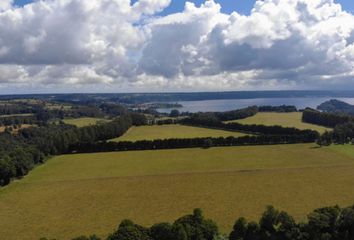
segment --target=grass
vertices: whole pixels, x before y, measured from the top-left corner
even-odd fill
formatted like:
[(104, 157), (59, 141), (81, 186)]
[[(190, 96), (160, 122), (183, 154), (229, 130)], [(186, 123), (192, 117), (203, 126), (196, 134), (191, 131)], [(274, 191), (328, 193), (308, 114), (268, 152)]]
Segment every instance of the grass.
[(302, 122), (302, 113), (300, 112), (284, 113), (263, 112), (259, 113), (258, 113), (254, 116), (245, 119), (233, 121), (229, 121), (232, 122), (238, 122), (244, 124), (253, 124), (276, 125), (280, 125), (286, 127), (294, 127), (300, 129), (310, 129), (315, 130), (321, 133), (322, 133), (327, 130), (331, 130), (329, 128), (323, 127), (318, 125), (310, 124)]
[[(37, 126), (38, 125), (23, 124), (21, 124), (21, 127), (16, 129), (14, 129), (14, 126), (7, 126), (8, 127), (12, 127), (13, 129), (12, 133), (16, 133), (21, 129), (23, 129)], [(0, 133), (4, 132), (6, 130), (6, 126), (1, 126), (0, 127)]]
[(63, 121), (67, 124), (69, 124), (74, 125), (78, 127), (82, 127), (92, 125), (94, 125), (100, 122), (100, 121), (105, 122), (110, 121), (106, 119), (96, 118), (91, 118), (85, 117), (87, 118), (80, 118), (70, 119), (66, 119)]
[(150, 140), (158, 139), (179, 138), (184, 138), (207, 137), (226, 137), (233, 136), (237, 137), (246, 135), (241, 133), (237, 132), (226, 131), (213, 129), (204, 128), (187, 126), (179, 125), (154, 125), (150, 126), (146, 126), (132, 127), (126, 134), (121, 137), (111, 140), (114, 141), (127, 141)]
[(30, 113), (26, 113), (24, 114), (16, 114), (4, 115), (0, 115), (0, 118), (4, 118), (17, 117), (21, 117), (34, 116), (34, 114)]
[(317, 148), (311, 144), (300, 144), (296, 145), (232, 147), (224, 148), (167, 150), (159, 151), (140, 151), (68, 155), (56, 157), (33, 171), (26, 178), (0, 190), (0, 236), (6, 236), (6, 239), (37, 239), (43, 236), (48, 238), (69, 239), (78, 235), (96, 233), (102, 236), (114, 230), (122, 219), (128, 218), (147, 226), (157, 222), (174, 220), (184, 214), (189, 213), (196, 207), (202, 208), (207, 216), (214, 219), (225, 232), (230, 230), (236, 218), (244, 216), (251, 220), (257, 219), (267, 204), (271, 204), (294, 215), (298, 220), (304, 219), (307, 213), (317, 207), (339, 204), (343, 206), (352, 205), (354, 197), (354, 155), (353, 146), (334, 146), (327, 148)]

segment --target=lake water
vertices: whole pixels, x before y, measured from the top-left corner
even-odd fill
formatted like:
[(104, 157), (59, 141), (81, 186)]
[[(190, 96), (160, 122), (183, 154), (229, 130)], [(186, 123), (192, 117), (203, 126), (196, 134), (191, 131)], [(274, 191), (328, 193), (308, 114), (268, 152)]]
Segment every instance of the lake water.
[[(232, 110), (244, 108), (250, 106), (263, 106), (268, 105), (272, 106), (287, 105), (294, 105), (299, 109), (303, 109), (307, 107), (315, 108), (322, 103), (329, 100), (334, 98), (328, 97), (329, 98), (308, 97), (303, 98), (268, 98), (246, 99), (217, 100), (193, 101), (185, 101), (177, 102), (183, 105), (183, 107), (177, 109), (181, 112), (219, 112)], [(350, 104), (354, 104), (354, 98), (335, 98), (337, 99), (346, 102)], [(166, 109), (162, 108), (157, 111), (170, 114), (171, 109)]]

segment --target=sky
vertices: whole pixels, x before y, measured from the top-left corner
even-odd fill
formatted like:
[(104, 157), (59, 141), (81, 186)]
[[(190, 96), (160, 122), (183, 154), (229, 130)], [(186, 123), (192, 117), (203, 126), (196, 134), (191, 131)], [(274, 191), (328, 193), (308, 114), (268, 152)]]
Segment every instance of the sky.
[(318, 89), (354, 89), (354, 5), (351, 0), (198, 0), (191, 1), (173, 0), (50, 0), (33, 1), (26, 0), (0, 0), (0, 94), (24, 93), (97, 92), (149, 92), (172, 91), (204, 91)]
[[(222, 4), (221, 5), (222, 7), (221, 11), (225, 13), (230, 13), (234, 11), (236, 11), (240, 13), (249, 15), (253, 6), (255, 2), (255, 0), (219, 0), (215, 2)], [(167, 15), (169, 14), (178, 12), (183, 11), (186, 0), (173, 0), (169, 6), (160, 14), (163, 15)], [(334, 2), (341, 4), (343, 8), (347, 11), (352, 12), (354, 12), (354, 5), (352, 1), (353, 0), (337, 0)], [(34, 2), (31, 0), (15, 0), (15, 5), (22, 6), (29, 3)], [(193, 0), (189, 2), (193, 2), (197, 5), (201, 5), (204, 1), (205, 0)], [(136, 3), (137, 0), (132, 1)]]

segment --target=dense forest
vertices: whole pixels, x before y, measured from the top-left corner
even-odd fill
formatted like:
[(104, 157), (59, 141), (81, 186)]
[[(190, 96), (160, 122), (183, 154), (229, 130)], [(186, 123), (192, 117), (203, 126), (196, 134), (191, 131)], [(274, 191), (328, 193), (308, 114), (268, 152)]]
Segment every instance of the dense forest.
[[(115, 231), (108, 236), (105, 240), (354, 240), (354, 207), (340, 208), (339, 206), (319, 208), (308, 214), (306, 222), (296, 222), (294, 218), (286, 212), (278, 210), (271, 206), (268, 206), (258, 221), (248, 221), (242, 217), (236, 220), (232, 230), (228, 235), (222, 235), (216, 223), (210, 219), (206, 219), (200, 209), (195, 209), (192, 214), (184, 216), (171, 223), (157, 223), (150, 227), (144, 227), (135, 223), (130, 220), (123, 220)], [(87, 237), (81, 236), (72, 240), (101, 240), (95, 235)], [(44, 237), (40, 240), (47, 240)]]
[(319, 105), (317, 108), (318, 109), (325, 112), (334, 113), (338, 113), (345, 114), (354, 115), (354, 106), (349, 104), (345, 102), (334, 99), (327, 101)]
[(302, 118), (303, 122), (311, 123), (324, 126), (334, 128), (330, 131), (327, 131), (320, 136), (317, 140), (317, 144), (321, 146), (328, 146), (332, 144), (346, 144), (350, 143), (354, 144), (354, 117), (346, 114), (340, 113), (334, 113), (320, 112), (316, 110), (308, 108), (304, 110)]
[(339, 114), (322, 112), (312, 109), (308, 108), (303, 111), (302, 120), (303, 122), (320, 125), (323, 126), (332, 128), (338, 125), (338, 124), (342, 124), (352, 120), (352, 117), (348, 115), (344, 114)]

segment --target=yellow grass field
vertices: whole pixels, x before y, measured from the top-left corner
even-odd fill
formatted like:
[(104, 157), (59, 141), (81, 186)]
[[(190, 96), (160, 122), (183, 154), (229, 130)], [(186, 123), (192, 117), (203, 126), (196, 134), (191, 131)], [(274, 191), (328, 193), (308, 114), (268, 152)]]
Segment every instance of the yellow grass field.
[(238, 122), (244, 124), (257, 124), (270, 125), (270, 126), (274, 125), (278, 125), (286, 127), (294, 127), (300, 129), (310, 129), (315, 130), (321, 133), (325, 131), (331, 129), (320, 126), (312, 124), (310, 124), (302, 122), (302, 112), (283, 113), (265, 112), (261, 112), (256, 114), (256, 115), (245, 119), (233, 121), (228, 121), (231, 122)]
[(160, 139), (177, 138), (184, 138), (207, 137), (223, 137), (236, 136), (234, 137), (244, 136), (245, 134), (237, 132), (219, 130), (206, 128), (195, 127), (180, 125), (154, 125), (150, 126), (145, 126), (133, 127), (129, 129), (127, 133), (121, 137), (111, 140), (114, 141), (127, 141), (150, 140)]
[(96, 118), (91, 118), (87, 117), (85, 118), (80, 118), (70, 119), (66, 119), (63, 121), (67, 124), (69, 124), (74, 125), (78, 127), (82, 127), (92, 125), (94, 125), (101, 121), (104, 122), (110, 121), (106, 119)]
[[(17, 129), (13, 129), (13, 133), (17, 133), (20, 129), (23, 129), (36, 126), (38, 125), (23, 124), (21, 124), (21, 127)], [(7, 126), (0, 126), (0, 133), (5, 131), (6, 127)]]
[(22, 180), (13, 182), (10, 186), (0, 189), (0, 236), (7, 240), (18, 239), (37, 239), (41, 237), (67, 239), (84, 234), (96, 233), (100, 236), (104, 236), (115, 229), (121, 220), (127, 218), (148, 226), (157, 222), (174, 220), (198, 207), (203, 209), (207, 217), (214, 219), (224, 232), (229, 232), (236, 218), (244, 216), (252, 220), (257, 219), (266, 206), (270, 204), (287, 211), (299, 220), (304, 219), (306, 214), (315, 208), (330, 205), (348, 206), (354, 204), (354, 146), (334, 146), (326, 148), (317, 148), (312, 144), (292, 145), (259, 146), (149, 151), (140, 151), (68, 155), (55, 157), (33, 171)]

